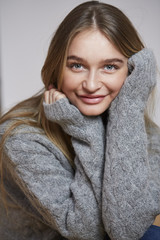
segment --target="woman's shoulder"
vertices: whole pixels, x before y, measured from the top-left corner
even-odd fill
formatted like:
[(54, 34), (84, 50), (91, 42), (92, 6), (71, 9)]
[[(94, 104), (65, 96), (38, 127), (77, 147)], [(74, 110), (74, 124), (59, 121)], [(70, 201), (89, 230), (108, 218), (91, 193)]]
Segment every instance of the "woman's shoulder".
[[(65, 169), (70, 171), (71, 167), (69, 166), (68, 161), (60, 149), (48, 138), (43, 129), (25, 124), (21, 124), (13, 129), (9, 134), (5, 140), (4, 145), (3, 143), (3, 148), (9, 159), (13, 161), (13, 162), (17, 164), (21, 163), (17, 161), (23, 161), (24, 157), (24, 156), (28, 156), (29, 159), (33, 158), (33, 159), (38, 156), (46, 156), (46, 159), (51, 157), (53, 159), (57, 159), (60, 163)], [(1, 141), (3, 135), (9, 128), (13, 126), (14, 122), (9, 120), (0, 125), (0, 139)]]
[[(40, 143), (42, 142), (46, 142), (47, 138), (42, 129), (23, 123), (19, 124), (18, 123), (17, 119), (15, 120), (8, 120), (4, 122), (0, 125), (0, 140), (1, 140), (0, 144), (3, 145), (3, 149), (7, 149), (7, 152), (9, 152), (13, 150), (17, 152), (22, 149), (25, 149), (23, 148), (24, 144), (26, 146), (26, 150), (29, 149), (31, 150), (34, 146), (36, 143), (36, 141)], [(39, 144), (39, 149), (41, 145), (42, 144)], [(27, 147), (28, 144), (28, 149)]]
[[(11, 136), (12, 135), (18, 133), (22, 133), (27, 131), (28, 132), (32, 132), (41, 134), (44, 133), (43, 129), (30, 125), (25, 123), (25, 120), (23, 123), (23, 119), (18, 119), (18, 118), (14, 120), (12, 119), (13, 120), (8, 120), (0, 124), (0, 136), (2, 136), (5, 132), (10, 131)], [(18, 122), (22, 121), (21, 122), (21, 123)]]

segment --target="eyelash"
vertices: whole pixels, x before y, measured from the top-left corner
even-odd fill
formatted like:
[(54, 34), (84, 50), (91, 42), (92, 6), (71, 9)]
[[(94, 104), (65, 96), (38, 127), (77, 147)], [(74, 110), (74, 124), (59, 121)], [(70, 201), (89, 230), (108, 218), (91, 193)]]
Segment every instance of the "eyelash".
[[(68, 64), (67, 65), (70, 69), (81, 70), (81, 67), (85, 68), (86, 67), (82, 64), (77, 62), (73, 63), (75, 62)], [(105, 69), (105, 67), (111, 67), (111, 69), (110, 69), (105, 70), (111, 72), (111, 71), (119, 69), (119, 67), (117, 65), (113, 64), (107, 64), (106, 66), (105, 64), (103, 68)]]
[[(83, 64), (79, 63), (75, 62), (77, 63), (71, 63), (66, 65), (71, 69), (72, 69), (76, 71), (81, 70), (81, 66), (82, 67), (84, 68)], [(78, 66), (80, 67), (77, 67)]]
[(119, 68), (117, 65), (113, 64), (107, 64), (109, 65), (105, 65), (104, 68), (107, 67), (111, 67), (113, 69), (107, 69), (110, 71), (115, 70)]

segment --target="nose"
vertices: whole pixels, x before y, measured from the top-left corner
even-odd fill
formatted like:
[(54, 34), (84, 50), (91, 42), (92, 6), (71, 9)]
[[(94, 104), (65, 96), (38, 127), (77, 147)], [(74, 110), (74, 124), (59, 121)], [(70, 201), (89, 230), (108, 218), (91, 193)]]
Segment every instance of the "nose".
[(101, 83), (98, 75), (96, 71), (90, 71), (85, 78), (85, 79), (82, 83), (83, 88), (87, 91), (90, 92), (95, 92), (99, 89), (101, 88)]

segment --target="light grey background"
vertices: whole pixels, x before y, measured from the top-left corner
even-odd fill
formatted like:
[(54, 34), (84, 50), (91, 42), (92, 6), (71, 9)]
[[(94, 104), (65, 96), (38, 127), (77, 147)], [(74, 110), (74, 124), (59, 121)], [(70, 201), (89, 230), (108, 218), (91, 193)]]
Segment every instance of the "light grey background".
[[(0, 0), (0, 14), (1, 18), (0, 35), (0, 62), (1, 78), (0, 95), (2, 111), (5, 112), (9, 108), (18, 102), (34, 94), (43, 87), (40, 74), (41, 68), (45, 59), (48, 47), (53, 33), (59, 24), (68, 12), (77, 5), (86, 1), (76, 0), (14, 0)], [(156, 56), (159, 70), (160, 68), (160, 0), (104, 0), (103, 2), (117, 6), (129, 17), (139, 32), (142, 38), (148, 47), (152, 48)], [(158, 104), (155, 119), (160, 126), (160, 115), (159, 104)]]

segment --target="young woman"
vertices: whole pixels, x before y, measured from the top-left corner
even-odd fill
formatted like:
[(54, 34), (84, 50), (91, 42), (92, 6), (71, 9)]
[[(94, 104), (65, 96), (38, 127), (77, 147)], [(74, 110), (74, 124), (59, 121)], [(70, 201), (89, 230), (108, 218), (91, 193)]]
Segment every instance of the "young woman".
[(1, 153), (0, 238), (4, 240), (13, 239), (55, 240), (66, 239), (89, 240), (115, 239), (119, 240), (140, 239), (147, 239), (147, 236), (160, 233), (159, 227), (154, 228), (152, 224), (160, 211), (159, 163), (160, 157), (159, 130), (149, 118), (146, 109), (146, 103), (156, 83), (156, 63), (152, 52), (145, 48), (132, 24), (120, 10), (110, 5), (95, 1), (91, 1), (79, 5), (68, 14), (57, 30), (51, 42), (46, 60), (42, 69), (42, 77), (45, 87), (41, 93), (20, 103), (3, 116), (0, 121)]

